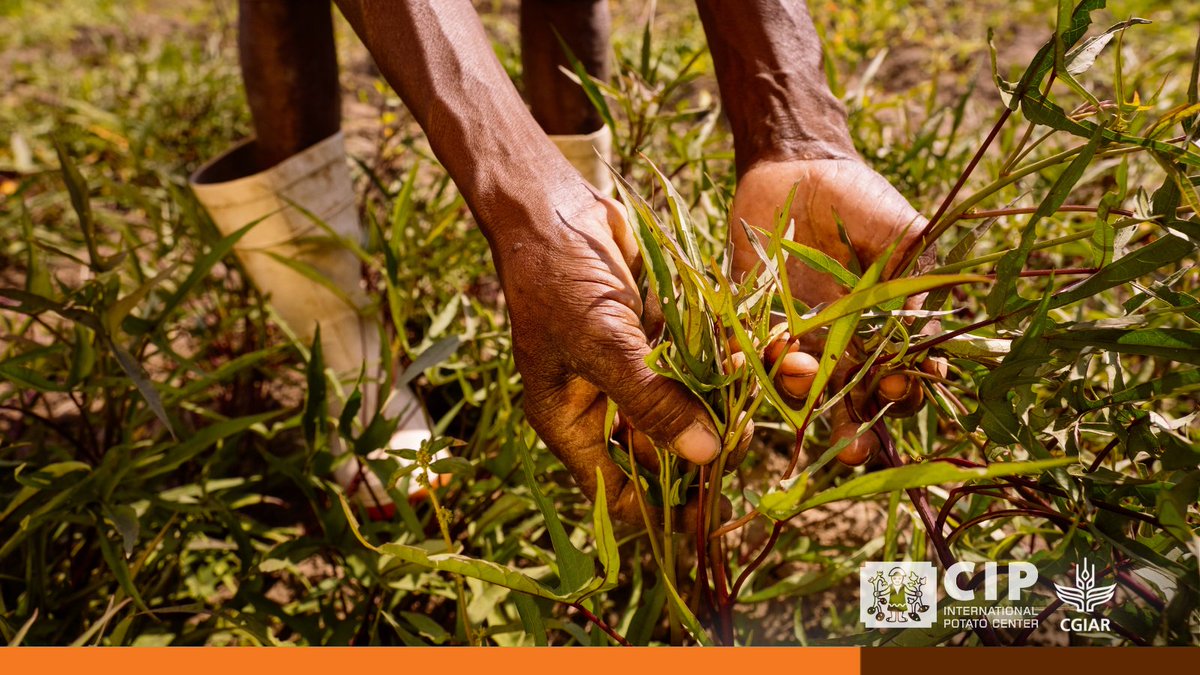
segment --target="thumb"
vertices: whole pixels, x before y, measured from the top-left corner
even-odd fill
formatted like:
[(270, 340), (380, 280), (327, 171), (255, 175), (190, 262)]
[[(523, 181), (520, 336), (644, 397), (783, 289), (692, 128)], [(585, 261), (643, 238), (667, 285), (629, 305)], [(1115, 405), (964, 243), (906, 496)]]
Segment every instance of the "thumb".
[(649, 437), (657, 446), (669, 449), (683, 459), (701, 465), (713, 461), (720, 452), (721, 443), (709, 413), (694, 395), (679, 382), (655, 373), (646, 365), (645, 358), (651, 351), (641, 331), (628, 328), (617, 335), (611, 349), (599, 350), (581, 366), (580, 373), (615, 402), (623, 417), (636, 429)]

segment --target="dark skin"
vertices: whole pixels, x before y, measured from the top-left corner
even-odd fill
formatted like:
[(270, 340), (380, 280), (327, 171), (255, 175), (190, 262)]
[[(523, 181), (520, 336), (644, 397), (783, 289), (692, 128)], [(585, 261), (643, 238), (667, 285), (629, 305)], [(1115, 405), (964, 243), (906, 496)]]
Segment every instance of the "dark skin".
[(599, 129), (604, 122), (581, 88), (574, 84), (561, 69), (571, 70), (563, 42), (590, 75), (606, 82), (610, 76), (609, 43), (611, 24), (608, 0), (523, 0), (520, 4), (520, 46), (525, 94), (532, 115), (546, 133), (554, 135), (588, 134)]
[[(546, 137), (546, 133), (585, 133), (598, 127), (597, 121), (533, 101), (545, 129), (532, 116), (496, 58), (469, 0), (336, 0), (339, 7), (427, 135), (435, 154), (458, 186), (490, 244), (511, 317), (514, 355), (525, 385), (525, 412), (532, 426), (591, 498), (602, 474), (611, 513), (624, 521), (639, 522), (642, 516), (632, 487), (608, 455), (603, 430), (607, 400), (616, 402), (624, 422), (657, 444), (698, 465), (712, 461), (721, 449), (714, 425), (701, 404), (679, 383), (651, 372), (643, 359), (651, 351), (644, 324), (653, 322), (634, 281), (640, 269), (636, 243), (622, 210), (586, 182)], [(844, 112), (825, 84), (820, 66), (820, 47), (803, 2), (796, 0), (701, 0), (698, 4), (711, 43), (720, 87), (733, 130), (740, 183), (733, 214), (764, 227), (797, 179), (811, 192), (795, 206), (798, 239), (825, 248), (836, 231), (831, 210), (858, 208), (852, 236), (860, 257), (871, 260), (892, 237), (915, 234), (914, 213), (901, 196), (858, 160), (846, 130)], [(576, 21), (556, 24), (576, 54), (593, 58), (592, 67), (602, 68), (605, 50), (586, 49), (609, 30), (603, 3), (569, 0), (559, 3), (537, 0), (540, 5), (577, 9)], [(839, 292), (829, 279), (805, 279), (806, 286), (793, 289), (801, 299), (815, 299)], [(547, 87), (561, 72), (536, 65), (525, 75), (530, 89)], [(736, 272), (745, 273), (747, 243), (732, 227)], [(545, 55), (558, 40), (523, 38)], [(527, 10), (522, 28), (538, 25)], [(256, 125), (268, 134), (276, 126), (269, 122)]]
[(331, 11), (328, 0), (241, 0), (239, 4), (238, 48), (243, 80), (255, 128), (258, 169), (268, 168), (337, 132), (341, 122), (341, 100)]
[[(730, 242), (735, 277), (742, 279), (759, 261), (740, 221), (760, 231), (760, 241), (765, 244), (775, 221), (775, 211), (784, 205), (793, 186), (799, 186), (788, 217), (795, 222), (792, 239), (827, 253), (846, 265), (853, 256), (865, 266), (875, 261), (898, 239), (900, 252), (915, 243), (926, 220), (881, 176), (860, 160), (849, 134), (844, 108), (830, 90), (824, 76), (820, 43), (807, 8), (803, 0), (696, 0), (709, 42), (723, 101), (734, 137), (738, 187), (731, 210)], [(849, 291), (796, 259), (787, 266), (792, 295), (811, 306), (835, 300)], [(806, 396), (812, 378), (799, 378), (780, 383), (792, 399)], [(858, 355), (852, 353), (835, 375), (834, 385), (841, 386)], [(803, 339), (795, 348), (816, 353), (823, 347), (818, 339)], [(854, 251), (842, 243), (836, 219), (841, 219)], [(932, 264), (932, 248), (921, 258), (923, 268)], [(915, 297), (908, 302), (909, 309), (919, 308), (923, 297)], [(894, 265), (887, 265), (885, 275), (895, 274)], [(930, 322), (926, 330), (937, 330), (937, 322)], [(855, 392), (856, 400), (868, 392)]]
[[(339, 131), (341, 120), (340, 93), (330, 0), (239, 0), (239, 56), (243, 80), (255, 128), (257, 163), (260, 168), (270, 167)], [(563, 42), (590, 75), (604, 81), (610, 75), (609, 42), (611, 21), (607, 0), (524, 0), (520, 6), (520, 28), (523, 77), (531, 114), (547, 134), (589, 134), (604, 124), (582, 89), (574, 84), (561, 69), (571, 67), (563, 47)]]

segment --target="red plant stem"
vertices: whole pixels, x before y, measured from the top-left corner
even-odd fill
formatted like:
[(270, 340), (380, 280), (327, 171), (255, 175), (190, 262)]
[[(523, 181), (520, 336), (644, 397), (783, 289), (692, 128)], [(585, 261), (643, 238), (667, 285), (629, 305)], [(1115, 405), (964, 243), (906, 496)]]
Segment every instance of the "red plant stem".
[[(932, 507), (929, 502), (926, 490), (919, 488), (913, 488), (905, 490), (922, 521), (930, 541), (933, 545), (943, 569), (947, 569), (957, 562), (940, 530), (936, 529), (936, 518)], [(881, 419), (872, 427), (882, 443), (882, 457), (885, 463), (892, 467), (903, 466), (892, 439)], [(990, 624), (985, 620), (973, 630), (985, 646), (1000, 646), (1001, 642)]]
[(709, 583), (707, 553), (707, 534), (709, 522), (707, 517), (706, 483), (710, 474), (709, 465), (700, 467), (700, 473), (698, 502), (701, 506), (697, 511), (696, 544), (697, 566), (697, 587), (703, 590), (705, 598), (709, 607), (715, 608), (717, 604), (713, 589)]
[(733, 645), (735, 640), (732, 607), (734, 602), (731, 598), (724, 563), (726, 559), (721, 548), (722, 543), (720, 539), (709, 540), (709, 545), (716, 549), (716, 555), (710, 556), (710, 567), (712, 572), (717, 595), (716, 612), (714, 618), (719, 637), (722, 643), (726, 645)]
[[(736, 601), (741, 588), (750, 575), (765, 561), (776, 545), (784, 525), (784, 521), (778, 521), (774, 523), (770, 537), (758, 554), (743, 570), (734, 582), (727, 596), (721, 599), (720, 610), (723, 615), (728, 614), (731, 622), (732, 606)], [(807, 414), (801, 426), (796, 430), (797, 436), (790, 464), (784, 475), (784, 479), (790, 478), (798, 462), (798, 458), (802, 453), (805, 434), (813, 412), (811, 409)], [(732, 644), (732, 625), (730, 622), (730, 637), (729, 644)]]
[[(1161, 527), (1161, 523), (1157, 518), (1112, 504), (1099, 499), (1089, 497), (1088, 501), (1098, 509), (1105, 510), (1148, 523), (1157, 527)], [(1067, 498), (1067, 493), (1059, 488), (1041, 485), (1033, 481), (1015, 476), (1010, 476), (1002, 478), (1007, 482), (1034, 490), (1046, 493), (1056, 497)]]
[[(964, 497), (971, 494), (980, 493), (986, 493), (997, 488), (1003, 489), (1003, 486), (992, 484), (986, 484), (987, 485), (962, 486), (951, 489), (947, 498), (939, 511), (935, 524), (939, 531), (943, 530), (954, 505)], [(998, 498), (1004, 498), (1001, 492), (989, 495)]]
[(1118, 570), (1116, 574), (1118, 581), (1124, 585), (1161, 613), (1165, 609), (1165, 604), (1162, 599), (1157, 596), (1138, 580), (1127, 572)]
[(790, 462), (783, 476), (783, 480), (790, 479), (798, 464), (799, 458), (802, 453), (804, 436), (811, 421), (815, 406), (809, 410), (802, 424), (797, 430), (797, 437)]
[(903, 263), (896, 268), (898, 273), (903, 272), (921, 251), (932, 243), (925, 240), (938, 224), (963, 187), (970, 176), (1012, 113), (1012, 109), (1006, 106), (987, 136), (959, 177), (954, 185), (942, 202), (932, 218), (928, 221), (918, 237), (914, 241), (913, 245), (905, 252)]
[(783, 529), (783, 521), (777, 521), (774, 525), (770, 536), (766, 544), (753, 561), (744, 569), (735, 582), (730, 593), (730, 599), (735, 602), (741, 588), (752, 572), (758, 568), (765, 560), (768, 555), (772, 552)]
[[(1120, 438), (1115, 436), (1096, 456), (1093, 462), (1086, 472), (1091, 473), (1097, 471), (1102, 463), (1116, 446), (1119, 444)], [(1148, 416), (1135, 421), (1127, 427), (1126, 432), (1133, 431), (1136, 427), (1149, 421), (1150, 417)]]
[(911, 346), (908, 351), (910, 353), (919, 353), (932, 348), (955, 337), (992, 324), (996, 323), (1004, 319), (1009, 315), (1001, 315), (996, 317), (992, 317), (960, 328), (937, 335)]
[(580, 603), (571, 603), (571, 606), (583, 615), (586, 619), (594, 624), (620, 645), (628, 647), (632, 646), (628, 641), (605, 622), (598, 617)]
[(739, 529), (746, 524), (750, 522), (756, 517), (760, 515), (757, 509), (753, 509), (743, 516), (713, 531), (709, 536), (710, 539), (719, 537)]
[(1070, 527), (1070, 520), (1054, 512), (1030, 508), (1017, 508), (1013, 509), (1002, 509), (986, 512), (964, 522), (952, 530), (946, 541), (953, 541), (965, 530), (981, 523), (999, 518), (1022, 516), (1036, 517), (1055, 522), (1063, 527)]

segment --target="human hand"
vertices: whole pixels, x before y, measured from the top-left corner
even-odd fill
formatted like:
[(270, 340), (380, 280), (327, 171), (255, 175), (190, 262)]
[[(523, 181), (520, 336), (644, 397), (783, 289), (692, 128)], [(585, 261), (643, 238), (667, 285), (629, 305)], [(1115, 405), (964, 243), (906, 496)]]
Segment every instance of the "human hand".
[[(846, 266), (854, 258), (863, 269), (881, 257), (894, 242), (897, 249), (884, 267), (883, 278), (895, 275), (907, 249), (915, 246), (926, 221), (885, 179), (856, 158), (762, 161), (749, 168), (741, 178), (731, 210), (731, 242), (734, 276), (740, 280), (760, 261), (741, 222), (745, 220), (765, 244), (776, 220), (776, 213), (785, 203), (794, 185), (797, 189), (788, 215), (795, 228), (786, 235), (795, 241), (824, 252)], [(768, 365), (783, 356), (776, 382), (784, 396), (800, 400), (808, 394), (818, 362), (810, 353), (819, 353), (822, 344), (807, 335), (790, 344), (790, 353), (784, 354), (787, 337), (768, 346), (765, 354)], [(909, 374), (884, 374), (879, 378), (873, 391), (856, 391), (859, 402), (872, 395), (880, 406), (891, 402), (890, 414), (911, 415), (923, 404), (923, 389)], [(831, 277), (791, 258), (787, 269), (792, 295), (809, 306), (832, 302), (850, 291)], [(858, 354), (849, 354), (833, 378), (835, 386), (843, 384)], [(835, 436), (845, 435), (843, 427), (858, 427), (843, 414), (835, 420)], [(944, 376), (944, 363), (932, 360), (922, 367), (932, 374)], [(870, 452), (845, 452), (847, 463), (865, 462)], [(928, 268), (934, 257), (930, 248), (919, 259), (917, 269)], [(906, 302), (906, 309), (919, 309), (924, 296), (915, 296)], [(852, 247), (844, 243), (838, 227), (839, 218)], [(923, 332), (935, 332), (939, 325), (931, 320)], [(869, 445), (869, 439), (852, 447)]]
[(502, 228), (506, 235), (493, 239), (493, 250), (511, 316), (514, 355), (525, 385), (525, 412), (533, 428), (563, 463), (586, 494), (594, 499), (597, 485), (596, 470), (603, 476), (608, 507), (613, 517), (628, 522), (642, 522), (642, 513), (632, 484), (609, 456), (604, 430), (608, 398), (617, 404), (624, 429), (632, 426), (630, 452), (641, 465), (657, 467), (655, 445), (669, 449), (683, 459), (701, 465), (713, 461), (722, 446), (708, 411), (682, 384), (653, 372), (644, 361), (650, 350), (645, 326), (654, 324), (653, 307), (647, 308), (634, 281), (641, 265), (636, 242), (621, 209), (610, 200), (593, 192), (580, 199), (561, 201), (545, 209), (521, 207), (509, 215), (534, 225)]

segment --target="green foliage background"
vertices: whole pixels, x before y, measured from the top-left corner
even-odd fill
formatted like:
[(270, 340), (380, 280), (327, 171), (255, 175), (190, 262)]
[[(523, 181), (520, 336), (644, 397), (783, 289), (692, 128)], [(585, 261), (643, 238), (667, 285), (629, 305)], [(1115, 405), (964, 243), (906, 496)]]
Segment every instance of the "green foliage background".
[[(643, 531), (613, 525), (580, 496), (522, 419), (520, 381), (510, 357), (506, 321), (484, 239), (394, 94), (377, 78), (343, 27), (347, 116), (370, 241), (363, 261), (394, 332), (391, 353), (423, 372), (416, 382), (443, 437), (462, 441), (438, 504), (402, 505), (394, 522), (372, 523), (342, 504), (328, 476), (334, 459), (306, 434), (307, 349), (282, 334), (186, 188), (187, 173), (249, 131), (236, 65), (233, 2), (0, 2), (0, 10), (0, 399), (0, 633), (9, 644), (610, 644), (589, 613), (633, 644), (708, 641), (708, 616), (696, 616), (689, 541), (668, 536), (669, 572)], [(1121, 628), (1112, 635), (1002, 634), (1002, 641), (1195, 644), (1200, 638), (1196, 389), (1200, 386), (1196, 257), (1196, 146), (1183, 155), (1131, 145), (1126, 137), (1196, 137), (1194, 64), (1200, 5), (1129, 0), (1095, 11), (1092, 34), (1135, 15), (1154, 22), (1132, 27), (1079, 76), (1080, 90), (1056, 82), (1052, 99), (1068, 112), (1093, 96), (1123, 103), (1100, 117), (1110, 136), (1102, 139), (1030, 96), (1000, 133), (956, 204), (1026, 212), (958, 220), (939, 241), (944, 272), (995, 272), (996, 283), (955, 288), (947, 331), (1004, 311), (1010, 319), (975, 332), (986, 339), (946, 343), (961, 410), (946, 395), (911, 420), (887, 422), (908, 477), (827, 466), (791, 488), (775, 482), (795, 439), (785, 416), (768, 409), (749, 461), (725, 482), (738, 516), (754, 506), (791, 524), (740, 592), (735, 617), (738, 643), (976, 644), (981, 636), (930, 631), (864, 632), (858, 624), (857, 569), (863, 559), (931, 559), (935, 545), (912, 499), (914, 489), (947, 517), (940, 536), (959, 560), (1031, 560), (1046, 579), (1065, 578), (1084, 556), (1121, 567), (1119, 602), (1104, 611)], [(810, 4), (826, 42), (828, 75), (847, 107), (861, 154), (928, 215), (935, 212), (1005, 105), (988, 70), (987, 30), (994, 27), (1000, 77), (1016, 82), (1057, 25), (1054, 2), (862, 2)], [(731, 149), (700, 28), (688, 3), (665, 0), (652, 7), (617, 7), (618, 76), (604, 96), (617, 132), (621, 171), (644, 202), (647, 228), (676, 226), (645, 153), (686, 202), (698, 256), (721, 256), (732, 184)], [(512, 4), (479, 2), (502, 62), (519, 83)], [(760, 519), (730, 544), (730, 567), (743, 571), (768, 534)], [(1017, 270), (1102, 268), (1073, 289), (1050, 275), (1017, 279)], [(1032, 475), (1004, 478), (1004, 467), (1029, 459), (1049, 460)], [(992, 464), (974, 475), (931, 458)], [(1049, 608), (1053, 590), (1044, 585), (1025, 600)], [(1065, 200), (1109, 213), (1058, 212)], [(821, 449), (826, 430), (820, 420), (807, 431)], [(870, 332), (880, 318), (848, 324)]]

